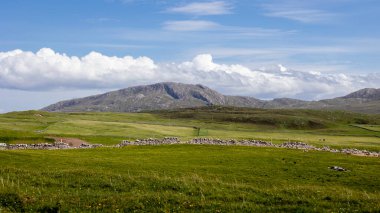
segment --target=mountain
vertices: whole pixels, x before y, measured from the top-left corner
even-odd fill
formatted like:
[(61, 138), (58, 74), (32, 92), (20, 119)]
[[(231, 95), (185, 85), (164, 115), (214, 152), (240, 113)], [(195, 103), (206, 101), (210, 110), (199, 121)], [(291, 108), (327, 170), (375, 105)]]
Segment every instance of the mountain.
[(380, 89), (369, 88), (365, 88), (349, 94), (345, 96), (332, 99), (329, 99), (318, 101), (319, 104), (323, 104), (321, 108), (337, 109), (357, 112), (368, 113), (380, 113)]
[(354, 99), (352, 98), (361, 99), (365, 99), (373, 101), (380, 100), (380, 89), (369, 88), (365, 88), (352, 93), (342, 97), (344, 99)]
[(229, 96), (223, 95), (203, 85), (196, 85), (168, 82), (144, 86), (137, 86), (110, 92), (104, 94), (66, 101), (59, 102), (42, 109), (46, 111), (62, 111), (66, 112), (79, 111), (102, 111), (125, 112), (136, 112), (146, 110), (170, 109), (214, 105), (238, 106), (249, 107), (256, 107), (261, 106), (263, 101), (251, 97)]
[(98, 111), (121, 112), (134, 112), (154, 110), (196, 107), (215, 105), (243, 107), (280, 109), (293, 109), (297, 108), (304, 109), (327, 109), (344, 110), (368, 113), (380, 113), (380, 89), (371, 89), (369, 88), (360, 90), (342, 97), (317, 101), (305, 101), (296, 99), (284, 98), (279, 98), (268, 101), (260, 100), (252, 97), (236, 96), (229, 96), (221, 94), (205, 86), (197, 84), (197, 85), (167, 82), (143, 86), (137, 86), (88, 97), (59, 102), (43, 108), (44, 111), (61, 112)]

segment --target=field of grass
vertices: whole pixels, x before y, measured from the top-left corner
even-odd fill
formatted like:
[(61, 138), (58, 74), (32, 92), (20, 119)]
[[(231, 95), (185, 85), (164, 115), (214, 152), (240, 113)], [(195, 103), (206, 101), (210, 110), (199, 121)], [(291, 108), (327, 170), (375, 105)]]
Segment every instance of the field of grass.
[[(295, 212), (319, 212), (323, 211), (342, 212), (373, 212), (380, 211), (380, 166), (379, 159), (350, 156), (339, 154), (268, 148), (183, 145), (166, 145), (162, 146), (128, 147), (119, 149), (115, 148), (106, 148), (86, 150), (21, 150), (0, 152), (0, 211), (11, 210), (33, 212), (54, 212), (58, 210), (74, 212), (94, 211), (111, 212), (135, 211), (139, 212), (198, 211), (227, 212), (235, 211), (258, 212), (288, 211)], [(341, 166), (348, 169), (348, 172), (338, 172), (327, 168), (335, 165)]]
[(371, 131), (380, 132), (380, 125), (354, 125), (360, 128), (366, 129)]
[(163, 111), (148, 113), (51, 113), (35, 111), (17, 112), (0, 115), (0, 142), (15, 143), (26, 143), (49, 142), (48, 136), (65, 137), (75, 137), (93, 143), (101, 143), (105, 145), (112, 145), (120, 143), (122, 139), (155, 138), (160, 138), (168, 136), (180, 137), (183, 141), (196, 137), (209, 137), (226, 139), (230, 138), (243, 139), (261, 139), (278, 143), (286, 141), (300, 141), (316, 145), (327, 145), (338, 148), (349, 147), (373, 150), (380, 150), (380, 132), (375, 130), (380, 126), (380, 116), (334, 111), (296, 110), (269, 110), (238, 108), (224, 108), (212, 107), (206, 108), (185, 109), (178, 111)]
[[(10, 151), (0, 150), (0, 212), (16, 211), (37, 212), (92, 212), (96, 211), (107, 212), (169, 212), (203, 211), (222, 212), (274, 212), (278, 211), (305, 212), (351, 212), (355, 211), (380, 212), (380, 159), (331, 153), (270, 148), (185, 145), (156, 146), (113, 148), (103, 148), (84, 150), (20, 150)], [(211, 107), (166, 111), (139, 113), (52, 113), (36, 111), (14, 112), (0, 115), (0, 143), (29, 143), (52, 142), (51, 136), (79, 138), (89, 142), (110, 145), (119, 144), (123, 139), (158, 138), (169, 136), (180, 137), (182, 141), (197, 137), (248, 139), (261, 139), (278, 143), (289, 141), (301, 141), (316, 145), (329, 145), (333, 147), (348, 147), (380, 151), (380, 116), (334, 111), (292, 110), (271, 110)], [(346, 172), (339, 172), (329, 169), (330, 166), (340, 166), (350, 170)]]

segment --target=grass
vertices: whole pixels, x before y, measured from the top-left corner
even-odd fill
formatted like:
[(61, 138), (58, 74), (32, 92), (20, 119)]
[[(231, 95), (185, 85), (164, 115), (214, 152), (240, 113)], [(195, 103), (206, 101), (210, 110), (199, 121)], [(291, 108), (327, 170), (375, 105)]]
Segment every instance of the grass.
[(286, 141), (301, 141), (316, 145), (327, 145), (338, 148), (349, 147), (379, 151), (380, 137), (380, 131), (375, 131), (380, 124), (380, 116), (336, 111), (294, 110), (270, 110), (239, 108), (230, 108), (210, 107), (208, 108), (200, 108), (144, 113), (51, 113), (35, 111), (16, 112), (0, 115), (0, 142), (15, 143), (26, 143), (49, 142), (48, 136), (80, 138), (91, 143), (101, 143), (107, 145), (119, 144), (122, 139), (155, 138), (161, 138), (167, 136), (174, 136), (186, 140), (199, 136), (203, 137), (247, 139), (261, 139), (279, 143)]
[[(0, 212), (58, 212), (132, 212), (189, 212), (197, 211), (216, 212), (351, 212), (355, 211), (370, 212), (380, 212), (380, 164), (378, 158), (359, 157), (333, 153), (269, 148), (181, 145), (88, 149), (90, 150), (30, 150), (0, 151)], [(180, 137), (183, 141), (196, 137), (202, 137), (248, 139), (261, 139), (278, 143), (286, 141), (302, 141), (310, 144), (357, 148), (380, 151), (380, 116), (336, 111), (292, 110), (264, 110), (258, 109), (210, 107), (140, 113), (52, 113), (36, 111), (14, 112), (0, 115), (0, 143), (29, 143), (52, 142), (49, 136), (78, 138), (93, 143), (101, 143), (107, 145), (119, 144), (124, 139), (150, 138), (161, 138), (167, 136)], [(349, 172), (337, 172), (327, 168), (334, 165), (346, 168)]]
[(354, 125), (357, 127), (372, 131), (379, 132), (380, 132), (380, 125)]
[[(120, 149), (69, 150), (47, 151), (0, 151), (0, 200), (5, 198), (17, 200), (2, 209), (21, 209), (30, 212), (59, 209), (63, 212), (106, 211), (104, 212), (127, 211), (145, 212), (150, 211), (208, 211), (219, 212), (242, 211), (252, 212), (297, 211), (303, 212), (340, 211), (380, 211), (380, 177), (378, 173), (380, 166), (379, 159), (350, 156), (339, 154), (280, 149), (247, 147), (194, 146), (190, 145), (169, 145), (165, 146), (128, 147)], [(334, 165), (342, 166), (350, 170), (349, 172), (337, 172), (327, 168)]]

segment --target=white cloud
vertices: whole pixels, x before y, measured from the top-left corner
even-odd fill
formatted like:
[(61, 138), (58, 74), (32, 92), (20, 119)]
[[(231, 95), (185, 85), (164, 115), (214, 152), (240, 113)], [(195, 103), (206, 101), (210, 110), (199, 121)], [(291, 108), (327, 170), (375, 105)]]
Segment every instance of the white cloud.
[(181, 21), (168, 21), (163, 24), (164, 29), (172, 31), (195, 31), (210, 30), (214, 28), (219, 26), (217, 23), (209, 21), (197, 20), (185, 20)]
[(167, 12), (176, 13), (180, 13), (194, 15), (200, 16), (211, 15), (218, 15), (227, 14), (231, 13), (231, 8), (229, 4), (224, 1), (213, 1), (211, 2), (194, 2), (183, 6), (173, 7), (168, 9)]
[(278, 66), (281, 72), (287, 72), (288, 70), (289, 69), (281, 64), (278, 64)]
[(74, 88), (81, 89), (106, 89), (123, 88), (135, 85), (154, 83), (164, 81), (172, 81), (188, 83), (203, 84), (226, 94), (245, 95), (263, 98), (290, 97), (312, 99), (333, 97), (366, 87), (378, 87), (380, 83), (380, 73), (365, 75), (351, 75), (342, 73), (330, 74), (315, 72), (295, 71), (282, 65), (273, 68), (254, 70), (238, 64), (222, 64), (214, 62), (213, 57), (209, 54), (196, 55), (193, 60), (180, 63), (169, 63), (157, 64), (152, 59), (145, 57), (134, 58), (130, 56), (121, 57), (111, 56), (106, 56), (96, 52), (92, 52), (82, 57), (73, 56), (57, 53), (50, 49), (44, 48), (35, 53), (19, 50), (0, 52), (0, 88), (7, 89), (13, 89), (33, 91)]
[(117, 57), (108, 57), (96, 52), (92, 52), (81, 58), (74, 56), (69, 56), (54, 52), (52, 49), (44, 48), (35, 53), (17, 50), (6, 52), (0, 52), (0, 88), (30, 89), (39, 89), (65, 87), (71, 87), (75, 88), (80, 87), (92, 88), (103, 87), (111, 87), (122, 83), (123, 82), (127, 83), (136, 80), (148, 80), (154, 77), (156, 66), (152, 60), (146, 57), (134, 58), (130, 56), (126, 56), (121, 58)]
[(290, 3), (285, 3), (281, 2), (283, 3), (270, 4), (266, 4), (262, 6), (267, 11), (264, 15), (271, 17), (283, 18), (292, 20), (305, 23), (318, 23), (325, 22), (329, 21), (330, 22), (336, 18), (338, 17), (338, 15), (324, 10), (316, 9), (312, 9), (300, 7), (299, 5)]

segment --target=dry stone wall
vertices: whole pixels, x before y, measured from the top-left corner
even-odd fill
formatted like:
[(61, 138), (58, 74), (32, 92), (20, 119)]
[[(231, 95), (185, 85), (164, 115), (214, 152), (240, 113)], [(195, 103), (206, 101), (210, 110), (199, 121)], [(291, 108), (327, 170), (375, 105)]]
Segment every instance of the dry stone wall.
[(54, 143), (49, 143), (29, 144), (6, 144), (8, 145), (4, 146), (4, 149), (11, 150), (29, 149), (36, 150), (47, 150), (64, 149), (68, 149), (87, 148), (95, 148), (103, 146), (100, 144), (82, 144), (78, 147), (74, 147), (69, 145), (68, 143), (60, 142), (56, 142)]
[(175, 144), (179, 144), (180, 142), (180, 140), (176, 137), (166, 137), (162, 139), (149, 138), (147, 139), (138, 139), (134, 141), (123, 140), (117, 147), (122, 147), (132, 145), (156, 145)]
[(151, 139), (153, 138), (146, 139), (142, 139), (131, 141), (125, 140), (116, 147), (132, 146), (148, 145), (153, 145), (176, 144), (187, 144), (204, 145), (208, 145), (241, 146), (271, 147), (279, 148), (294, 149), (299, 149), (307, 151), (310, 150), (319, 151), (323, 151), (335, 153), (341, 153), (354, 155), (376, 157), (380, 157), (380, 152), (368, 151), (369, 150), (349, 149), (348, 148), (342, 149), (335, 149), (328, 146), (318, 147), (308, 144), (301, 142), (285, 142), (281, 144), (274, 144), (270, 142), (261, 140), (242, 140), (228, 139), (228, 140), (208, 138), (195, 138), (190, 140), (186, 142), (181, 142), (178, 138), (174, 138), (170, 138), (158, 139)]
[[(155, 146), (160, 145), (183, 144), (206, 145), (238, 146), (247, 146), (266, 147), (270, 147), (292, 149), (300, 149), (306, 151), (310, 150), (319, 151), (324, 151), (328, 152), (349, 154), (354, 155), (376, 157), (380, 157), (380, 152), (347, 148), (341, 149), (336, 149), (328, 147), (329, 146), (318, 147), (301, 142), (285, 142), (281, 144), (274, 144), (270, 142), (261, 140), (244, 140), (228, 139), (228, 140), (208, 138), (194, 138), (190, 140), (185, 142), (181, 142), (179, 138), (175, 137), (166, 137), (162, 139), (149, 138), (145, 139), (139, 139), (134, 141), (124, 140), (119, 144), (111, 147), (139, 146), (144, 145), (151, 145)], [(43, 150), (66, 149), (77, 149), (96, 148), (104, 146), (100, 144), (88, 144), (82, 143), (79, 147), (75, 147), (71, 146), (67, 143), (61, 142), (56, 142), (51, 144), (50, 143), (30, 144), (10, 144), (0, 143), (0, 150), (19, 150), (26, 149)]]

